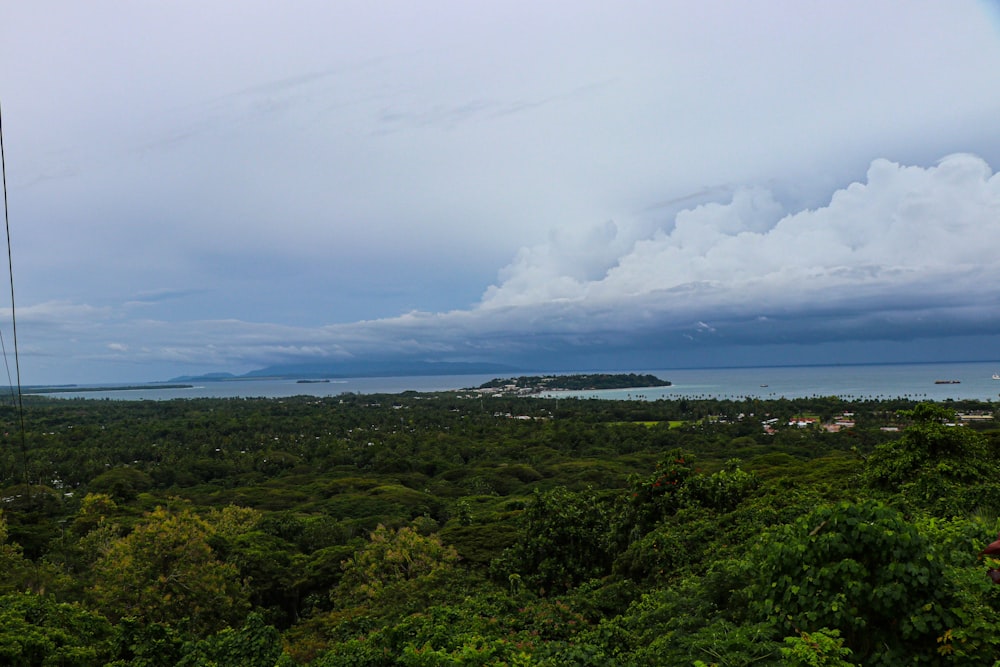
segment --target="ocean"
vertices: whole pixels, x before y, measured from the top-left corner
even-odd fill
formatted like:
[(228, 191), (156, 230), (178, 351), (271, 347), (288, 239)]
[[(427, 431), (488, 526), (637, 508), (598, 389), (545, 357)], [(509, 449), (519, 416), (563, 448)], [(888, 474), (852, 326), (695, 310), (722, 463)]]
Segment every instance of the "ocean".
[[(991, 379), (1000, 371), (1000, 362), (798, 366), (737, 368), (624, 370), (619, 372), (650, 373), (673, 383), (670, 387), (553, 393), (552, 395), (625, 400), (649, 400), (683, 398), (791, 398), (821, 396), (837, 396), (849, 399), (904, 397), (919, 400), (975, 399), (993, 401), (1000, 400), (1000, 380)], [(278, 398), (298, 395), (333, 396), (348, 392), (363, 394), (401, 393), (407, 391), (430, 392), (476, 387), (494, 378), (495, 374), (427, 376), (332, 379), (328, 382), (300, 383), (294, 380), (237, 380), (197, 383), (189, 388), (163, 388), (156, 384), (132, 385), (127, 389), (114, 389), (114, 385), (80, 386), (87, 391), (63, 391), (46, 395), (59, 398), (130, 400), (158, 400), (213, 397)], [(517, 375), (543, 375), (548, 373), (524, 371)], [(954, 383), (937, 384), (941, 380)]]

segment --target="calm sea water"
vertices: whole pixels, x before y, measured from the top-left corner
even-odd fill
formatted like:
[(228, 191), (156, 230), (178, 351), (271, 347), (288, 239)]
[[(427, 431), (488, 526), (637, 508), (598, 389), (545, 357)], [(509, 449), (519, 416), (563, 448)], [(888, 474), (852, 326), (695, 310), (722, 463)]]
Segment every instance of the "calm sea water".
[[(651, 373), (674, 384), (670, 387), (577, 392), (558, 392), (558, 396), (574, 396), (613, 399), (655, 400), (688, 397), (742, 398), (747, 396), (763, 398), (830, 396), (849, 398), (910, 398), (918, 400), (974, 399), (1000, 401), (1000, 380), (992, 380), (992, 374), (1000, 372), (1000, 362), (969, 362), (965, 363), (765, 367), (745, 368), (627, 370), (622, 372)], [(49, 393), (52, 397), (125, 400), (162, 400), (180, 398), (226, 397), (253, 397), (276, 398), (299, 395), (334, 396), (347, 392), (362, 394), (441, 391), (475, 387), (497, 376), (485, 375), (432, 376), (339, 379), (321, 383), (299, 383), (294, 380), (244, 380), (202, 383), (186, 389), (164, 389), (152, 384), (136, 389)], [(959, 380), (958, 384), (935, 384), (935, 380)], [(520, 375), (540, 375), (544, 372), (524, 372)]]

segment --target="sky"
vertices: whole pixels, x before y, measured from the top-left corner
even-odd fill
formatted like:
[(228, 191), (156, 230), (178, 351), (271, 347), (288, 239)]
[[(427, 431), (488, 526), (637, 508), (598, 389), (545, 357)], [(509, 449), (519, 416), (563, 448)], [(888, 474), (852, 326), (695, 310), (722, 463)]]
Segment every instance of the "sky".
[[(0, 90), (19, 364), (24, 384), (153, 381), (206, 372), (242, 373), (280, 363), (415, 360), (501, 363), (532, 370), (611, 370), (790, 364), (1000, 360), (1000, 167), (1000, 2), (980, 0), (845, 0), (829, 3), (686, 0), (563, 1), (257, 0), (36, 0), (0, 6)], [(0, 297), (4, 348), (12, 369), (11, 299)]]

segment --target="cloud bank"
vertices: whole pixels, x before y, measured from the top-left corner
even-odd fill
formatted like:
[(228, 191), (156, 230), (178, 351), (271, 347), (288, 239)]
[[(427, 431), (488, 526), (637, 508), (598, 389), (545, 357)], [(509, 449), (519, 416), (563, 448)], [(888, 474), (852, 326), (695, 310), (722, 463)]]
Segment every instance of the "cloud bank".
[(412, 315), (369, 325), (398, 328), (412, 332), (457, 331), (449, 351), (458, 352), (477, 346), (477, 339), (508, 341), (511, 353), (528, 353), (534, 345), (560, 355), (574, 350), (578, 362), (607, 348), (645, 350), (651, 363), (664, 356), (675, 363), (695, 347), (858, 341), (905, 341), (928, 337), (991, 335), (1000, 329), (1000, 177), (980, 157), (957, 153), (928, 168), (905, 166), (881, 159), (872, 162), (865, 179), (835, 192), (824, 207), (788, 213), (765, 189), (739, 189), (727, 204), (710, 203), (682, 211), (666, 226), (643, 238), (610, 222), (574, 235), (553, 234), (547, 244), (525, 249), (501, 273), (501, 283), (488, 289), (475, 310), (437, 315)]
[(564, 241), (555, 234), (549, 244), (524, 250), (502, 273), (503, 281), (485, 293), (480, 307), (527, 306), (561, 300), (595, 305), (616, 303), (622, 299), (660, 302), (665, 310), (703, 312), (705, 304), (728, 311), (742, 306), (769, 310), (804, 307), (844, 299), (847, 288), (858, 301), (913, 291), (913, 296), (931, 298), (928, 289), (979, 298), (996, 289), (982, 280), (997, 276), (1000, 245), (1000, 180), (983, 160), (971, 155), (952, 155), (931, 168), (905, 167), (883, 159), (872, 162), (865, 179), (835, 193), (826, 207), (787, 214), (766, 189), (740, 189), (728, 204), (707, 204), (679, 213), (670, 228), (658, 230), (649, 238), (632, 238), (609, 223), (593, 230), (587, 238)]
[[(91, 351), (95, 359), (151, 364), (169, 362), (187, 367), (245, 369), (281, 362), (378, 360), (493, 361), (542, 368), (585, 368), (627, 363), (654, 368), (704, 364), (776, 363), (775, 350), (792, 345), (867, 343), (875, 358), (839, 359), (843, 361), (880, 361), (881, 344), (952, 338), (955, 358), (991, 353), (1000, 325), (1000, 178), (981, 157), (956, 153), (930, 167), (904, 166), (881, 158), (871, 163), (865, 179), (835, 191), (825, 206), (787, 213), (767, 189), (737, 189), (728, 203), (708, 203), (684, 210), (655, 229), (606, 222), (588, 229), (573, 228), (553, 233), (546, 243), (520, 250), (474, 307), (437, 313), (413, 311), (402, 316), (309, 328), (226, 320), (177, 323), (122, 319), (64, 304), (50, 304), (25, 313), (28, 318), (61, 313), (74, 324), (59, 326), (59, 332), (85, 340), (98, 331), (111, 339), (101, 351)], [(120, 340), (145, 340), (137, 350)], [(985, 347), (970, 350), (968, 340)]]

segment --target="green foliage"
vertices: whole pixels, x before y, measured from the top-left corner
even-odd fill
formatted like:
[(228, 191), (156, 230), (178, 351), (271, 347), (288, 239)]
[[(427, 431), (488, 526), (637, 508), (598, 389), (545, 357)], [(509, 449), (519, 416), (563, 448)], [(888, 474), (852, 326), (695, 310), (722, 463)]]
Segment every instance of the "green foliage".
[(650, 530), (656, 523), (686, 507), (702, 507), (720, 512), (733, 511), (742, 501), (751, 496), (761, 483), (756, 475), (741, 469), (739, 460), (733, 459), (727, 461), (724, 468), (712, 474), (705, 474), (694, 467), (693, 455), (674, 449), (665, 455), (654, 474), (650, 477), (633, 479), (631, 497), (623, 523), (628, 526), (633, 535)]
[(338, 603), (378, 597), (388, 588), (407, 582), (429, 584), (440, 579), (450, 571), (458, 560), (458, 555), (454, 548), (444, 545), (436, 535), (422, 536), (413, 527), (405, 527), (394, 531), (380, 525), (371, 534), (367, 545), (343, 563), (344, 574), (339, 586), (332, 594)]
[(686, 500), (684, 492), (686, 482), (696, 474), (689, 455), (685, 454), (679, 450), (673, 450), (667, 453), (651, 477), (633, 480), (629, 511), (624, 522), (630, 529), (634, 535), (647, 532), (660, 520), (673, 514), (684, 505)]
[(503, 579), (514, 573), (519, 574), (529, 586), (543, 594), (564, 591), (579, 583), (608, 573), (613, 559), (611, 514), (609, 504), (592, 491), (573, 492), (560, 487), (548, 491), (535, 493), (519, 518), (523, 538), (511, 546), (493, 565), (493, 570)]
[(825, 629), (838, 629), (847, 645), (864, 665), (895, 665), (905, 661), (905, 656), (922, 655), (925, 660), (935, 655), (937, 640), (956, 621), (951, 611), (955, 602), (954, 589), (949, 583), (941, 551), (913, 524), (897, 511), (873, 500), (857, 504), (845, 502), (821, 508), (772, 533), (757, 551), (758, 575), (752, 590), (754, 609), (788, 635)]
[(770, 664), (778, 652), (774, 626), (770, 622), (749, 618), (747, 614), (748, 598), (744, 590), (754, 573), (754, 564), (744, 557), (716, 560), (704, 575), (683, 577), (666, 586), (654, 588), (636, 600), (619, 616), (602, 619), (594, 629), (585, 633), (583, 638), (598, 644), (621, 665), (686, 665), (702, 659), (716, 665), (747, 665)]
[(695, 665), (701, 661), (694, 656), (708, 657), (710, 665), (721, 667), (746, 667), (763, 664), (775, 664), (776, 645), (769, 637), (770, 626), (766, 624), (743, 623), (737, 624), (721, 619), (712, 619), (708, 624), (693, 631), (690, 636), (673, 641), (669, 644), (656, 639), (647, 649), (638, 650), (636, 663), (643, 664), (657, 664), (658, 655), (686, 656), (684, 663), (674, 662), (658, 664), (685, 664), (693, 660)]
[(0, 490), (1, 503), (6, 516), (8, 536), (10, 540), (17, 543), (25, 556), (33, 560), (44, 553), (53, 540), (57, 539), (61, 532), (59, 517), (66, 509), (60, 492), (50, 487), (39, 485), (27, 485), (19, 484)]
[(211, 527), (211, 531), (215, 536), (226, 539), (233, 539), (247, 534), (253, 531), (262, 523), (264, 516), (262, 512), (251, 508), (238, 506), (231, 504), (221, 508), (214, 508), (206, 515), (205, 520)]
[(120, 502), (132, 500), (136, 498), (138, 494), (151, 488), (153, 484), (152, 477), (140, 470), (126, 466), (122, 466), (110, 470), (97, 476), (88, 484), (89, 493), (105, 494)]
[(94, 565), (94, 582), (91, 593), (98, 605), (112, 618), (133, 617), (141, 621), (167, 623), (199, 634), (220, 629), (229, 621), (240, 618), (246, 606), (246, 594), (235, 567), (217, 560), (208, 543), (210, 527), (186, 508), (174, 513), (159, 507), (129, 534), (110, 543)]
[(109, 650), (108, 640), (111, 634), (111, 624), (103, 617), (76, 604), (58, 603), (53, 597), (21, 593), (0, 596), (0, 663), (14, 667), (94, 667), (106, 664)]
[(758, 518), (749, 526), (743, 525), (748, 517), (726, 518), (757, 492), (760, 482), (756, 475), (742, 470), (736, 460), (729, 460), (723, 469), (707, 475), (694, 467), (691, 455), (674, 450), (667, 453), (652, 477), (633, 480), (631, 492), (616, 523), (616, 540), (622, 549), (614, 565), (614, 572), (637, 579), (660, 580), (673, 576), (681, 569), (702, 562), (708, 553), (739, 542), (763, 526)]
[(97, 528), (119, 512), (119, 506), (110, 495), (98, 493), (88, 493), (82, 500), (79, 508), (71, 524), (72, 532), (82, 536)]
[(175, 667), (180, 659), (183, 640), (171, 626), (155, 622), (140, 621), (133, 617), (127, 617), (120, 620), (115, 627), (112, 642), (113, 661), (109, 663), (109, 667)]
[[(8, 633), (8, 639), (43, 644), (62, 635), (83, 664), (152, 667), (182, 664), (345, 665), (452, 664), (529, 665), (639, 665), (988, 664), (1000, 653), (1000, 590), (985, 574), (1000, 561), (975, 557), (996, 533), (1000, 486), (994, 454), (1000, 435), (989, 425), (949, 427), (953, 410), (993, 409), (981, 404), (916, 405), (906, 400), (848, 402), (840, 399), (618, 401), (469, 396), (446, 394), (136, 402), (31, 399), (27, 414), (32, 478), (51, 485), (23, 487), (9, 456), (0, 453), (0, 483), (5, 522), (0, 525), (0, 594), (54, 593), (22, 616), (38, 626)], [(827, 419), (853, 411), (857, 427), (836, 433), (780, 427), (766, 435), (759, 422), (809, 413)], [(878, 430), (889, 423), (908, 426), (902, 434)], [(56, 615), (38, 610), (70, 602)], [(55, 648), (31, 654), (47, 660)]]
[(7, 544), (8, 534), (7, 524), (4, 514), (0, 511), (0, 572), (4, 572), (4, 578), (0, 582), (0, 594), (20, 590), (20, 576), (15, 576), (15, 573), (21, 573), (30, 568), (30, 562), (25, 559), (19, 544)]
[(242, 628), (238, 630), (227, 628), (210, 637), (185, 645), (182, 651), (183, 656), (176, 667), (275, 667), (283, 652), (280, 635), (276, 629), (266, 624), (260, 614), (251, 613)]
[(782, 655), (788, 667), (855, 667), (855, 664), (847, 660), (852, 653), (850, 649), (843, 646), (843, 639), (839, 639), (839, 631), (822, 628), (811, 633), (801, 632), (797, 636), (786, 637), (784, 641), (787, 646), (781, 648)]
[(335, 646), (314, 661), (310, 662), (310, 667), (391, 667), (397, 663), (390, 654), (381, 648), (373, 645), (364, 639), (357, 639), (344, 642)]
[(19, 544), (8, 542), (8, 530), (4, 513), (0, 511), (0, 594), (16, 592), (31, 592), (41, 594), (67, 588), (71, 585), (66, 575), (53, 564), (43, 560), (36, 562), (25, 557)]
[(911, 409), (907, 410), (899, 410), (898, 414), (902, 417), (919, 424), (943, 424), (955, 421), (955, 409), (942, 405), (931, 403), (923, 402), (916, 405)]
[(253, 582), (253, 586), (248, 588), (250, 602), (256, 607), (272, 609), (272, 621), (278, 621), (286, 624), (295, 614), (301, 588), (305, 588), (302, 573), (304, 558), (287, 541), (260, 531), (252, 531), (229, 540), (221, 547), (225, 554), (225, 564), (238, 569), (238, 576), (233, 579)]
[(680, 510), (631, 543), (614, 562), (614, 574), (645, 582), (665, 581), (704, 561), (709, 552), (722, 548), (729, 538), (719, 534), (721, 520), (714, 512), (701, 508), (686, 508)]
[(940, 516), (952, 516), (964, 514), (977, 503), (994, 504), (1000, 501), (1000, 462), (995, 455), (994, 449), (982, 435), (966, 427), (952, 425), (946, 420), (954, 418), (952, 412), (936, 405), (921, 404), (904, 414), (914, 422), (898, 440), (878, 445), (866, 460), (862, 479), (869, 488), (892, 493), (900, 504), (931, 511)]
[(1000, 562), (990, 558), (982, 559), (978, 556), (984, 545), (992, 541), (997, 531), (997, 520), (986, 522), (977, 518), (944, 520), (931, 517), (917, 519), (915, 523), (923, 534), (937, 547), (944, 564), (947, 588), (955, 598), (950, 610), (954, 617), (952, 625), (937, 639), (939, 655), (956, 664), (990, 664), (989, 657), (1000, 655), (1000, 639), (995, 630), (1000, 624), (1000, 590), (983, 571), (987, 567), (1000, 567)]
[(552, 665), (615, 665), (606, 659), (602, 647), (581, 640), (580, 632), (588, 622), (562, 599), (542, 599), (525, 592), (510, 596), (484, 582), (474, 595), (455, 600), (452, 604), (431, 606), (406, 616), (392, 626), (368, 630), (364, 634), (336, 642), (312, 664), (351, 664), (351, 657), (364, 656), (362, 664), (425, 664)]
[(520, 538), (521, 533), (513, 521), (505, 520), (496, 522), (482, 523), (466, 526), (453, 526), (442, 529), (439, 534), (442, 540), (454, 547), (464, 562), (480, 565), (488, 565), (499, 554), (516, 542)]
[(759, 479), (753, 473), (742, 470), (738, 460), (733, 459), (727, 462), (726, 468), (710, 475), (698, 475), (689, 480), (687, 491), (691, 499), (696, 503), (704, 507), (720, 512), (727, 512), (735, 510), (738, 505), (753, 494), (758, 488), (760, 484)]

